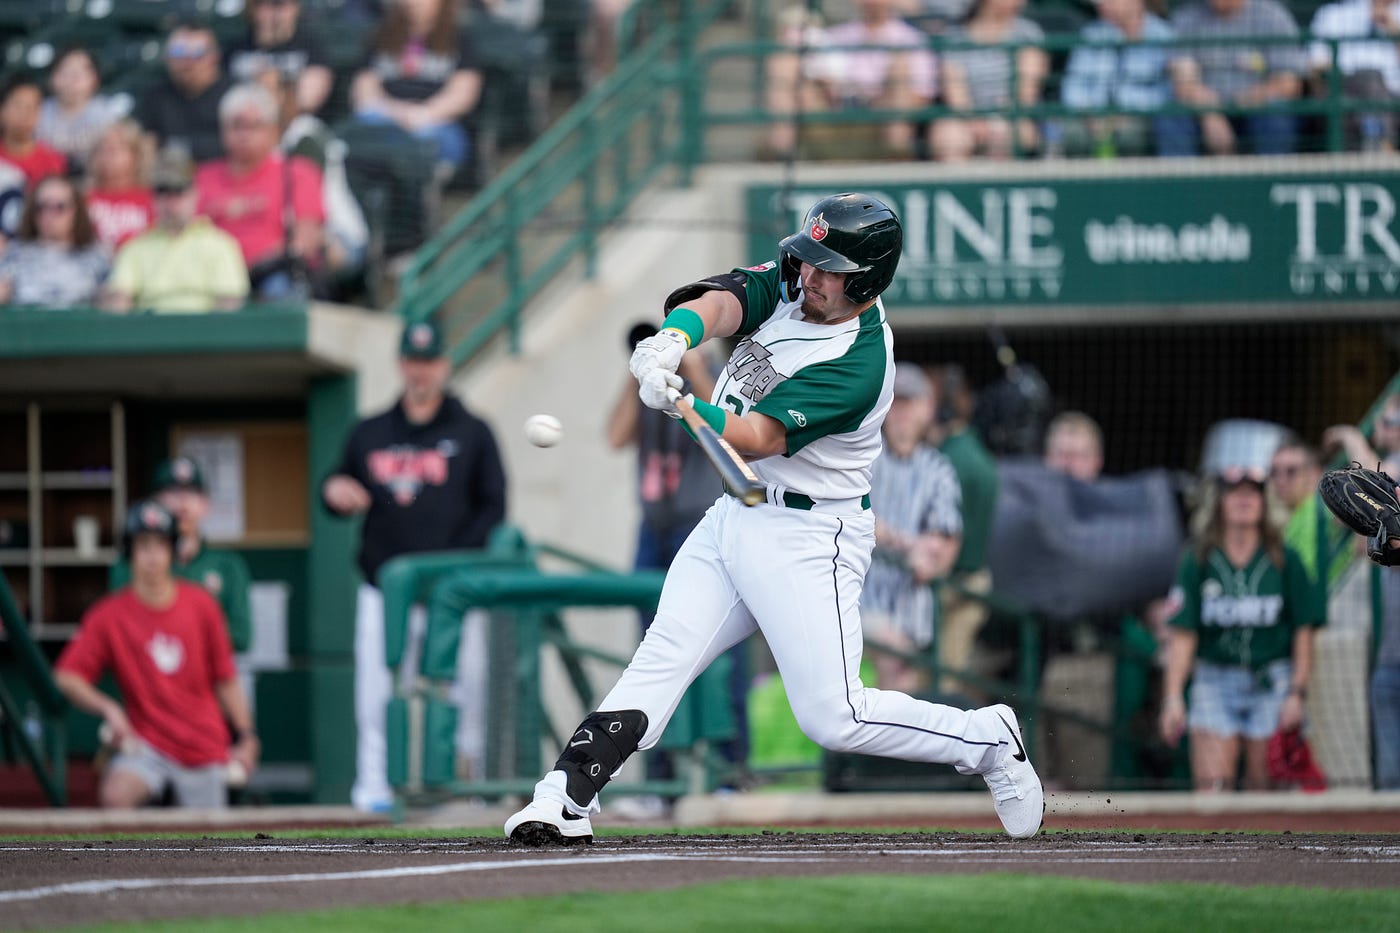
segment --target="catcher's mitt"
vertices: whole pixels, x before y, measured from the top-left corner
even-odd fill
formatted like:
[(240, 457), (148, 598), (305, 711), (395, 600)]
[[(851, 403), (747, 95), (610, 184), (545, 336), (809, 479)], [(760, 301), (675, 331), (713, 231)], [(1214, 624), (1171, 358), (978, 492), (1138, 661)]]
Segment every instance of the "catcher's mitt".
[(1366, 469), (1355, 463), (1352, 467), (1328, 471), (1319, 483), (1319, 492), (1328, 509), (1347, 526), (1367, 539), (1368, 556), (1376, 563), (1387, 566), (1400, 565), (1400, 547), (1388, 548), (1389, 538), (1400, 538), (1400, 502), (1396, 494), (1397, 482), (1383, 471)]

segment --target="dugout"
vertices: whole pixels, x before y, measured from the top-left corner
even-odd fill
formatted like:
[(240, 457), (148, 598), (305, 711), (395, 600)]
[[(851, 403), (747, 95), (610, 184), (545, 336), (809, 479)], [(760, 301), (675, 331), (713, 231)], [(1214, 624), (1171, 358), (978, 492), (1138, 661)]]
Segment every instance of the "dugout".
[[(0, 567), (41, 652), (51, 663), (74, 632), (84, 608), (105, 592), (108, 568), (116, 554), (113, 532), (129, 502), (147, 493), (154, 465), (175, 452), (193, 453), (201, 461), (211, 494), (211, 542), (244, 555), (253, 576), (254, 644), (238, 658), (263, 742), (263, 763), (246, 794), (255, 800), (342, 802), (353, 776), (352, 670), (354, 525), (330, 518), (319, 506), (319, 480), (336, 462), (346, 433), (363, 408), (387, 403), (397, 384), (393, 360), (400, 322), (388, 315), (315, 303), (307, 306), (257, 307), (230, 314), (116, 316), (95, 311), (0, 310)], [(97, 747), (95, 718), (68, 713), (68, 750), (74, 762), (89, 760)], [(0, 642), (0, 678), (15, 690), (20, 708), (32, 709), (12, 641)], [(76, 541), (75, 519), (95, 517), (100, 531), (96, 549)]]

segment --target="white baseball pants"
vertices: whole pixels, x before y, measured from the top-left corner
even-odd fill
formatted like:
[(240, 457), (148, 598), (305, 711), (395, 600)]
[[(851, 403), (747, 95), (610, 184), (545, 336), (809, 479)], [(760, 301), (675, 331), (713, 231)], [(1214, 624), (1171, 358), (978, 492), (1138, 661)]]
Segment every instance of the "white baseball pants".
[[(363, 582), (358, 589), (354, 646), (355, 668), (355, 712), (357, 729), (356, 776), (351, 792), (351, 804), (358, 809), (372, 811), (389, 809), (395, 797), (388, 781), (386, 711), (394, 692), (396, 675), (401, 684), (410, 685), (418, 677), (419, 661), (426, 625), (426, 610), (421, 604), (411, 607), (404, 654), (396, 674), (386, 663), (383, 595), (378, 588)], [(470, 612), (463, 619), (464, 627), (457, 656), (456, 677), (449, 694), (459, 707), (457, 752), (471, 763), (478, 777), (484, 757), (484, 726), (487, 658), (485, 649), (486, 631), (484, 614)]]
[(619, 681), (599, 706), (599, 711), (642, 710), (650, 723), (639, 748), (649, 748), (658, 741), (686, 688), (715, 658), (757, 629), (763, 633), (778, 667), (797, 722), (808, 737), (829, 750), (953, 765), (962, 773), (982, 773), (998, 764), (1008, 734), (998, 717), (922, 701), (897, 692), (864, 687), (858, 676), (863, 643), (858, 601), (874, 544), (874, 518), (869, 510), (847, 509), (845, 514), (798, 510), (767, 504), (747, 508), (731, 496), (722, 496), (690, 535), (668, 571), (655, 620)]

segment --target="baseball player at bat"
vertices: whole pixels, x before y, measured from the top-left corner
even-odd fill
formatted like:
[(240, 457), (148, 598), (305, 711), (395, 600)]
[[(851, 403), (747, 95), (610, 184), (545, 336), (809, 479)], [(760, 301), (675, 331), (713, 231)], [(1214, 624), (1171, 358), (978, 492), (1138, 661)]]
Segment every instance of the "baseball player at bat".
[(670, 413), (680, 380), (675, 371), (684, 352), (709, 338), (740, 337), (709, 401), (687, 398), (714, 431), (743, 456), (764, 485), (764, 501), (750, 508), (731, 495), (721, 495), (683, 545), (667, 573), (655, 620), (615, 687), (580, 725), (552, 769), (536, 785), (532, 801), (506, 821), (505, 832), (515, 843), (534, 846), (592, 841), (590, 816), (599, 811), (598, 794), (634, 752), (656, 744), (687, 686), (720, 654), (757, 630), (763, 633), (782, 677), (796, 720), (808, 736), (827, 749), (942, 764), (985, 777), (998, 815), (1010, 836), (1028, 837), (1039, 831), (1043, 810), (1042, 784), (1026, 755), (1015, 712), (1004, 704), (966, 711), (864, 686), (858, 677), (863, 643), (858, 601), (874, 544), (875, 522), (869, 507), (871, 467), (881, 449), (880, 428), (893, 396), (892, 336), (879, 295), (892, 282), (902, 247), (902, 227), (891, 209), (872, 196), (850, 193), (823, 198), (809, 209), (800, 231), (780, 241), (778, 261), (738, 269), (681, 287), (669, 295), (662, 331), (638, 344), (629, 363), (644, 404)]

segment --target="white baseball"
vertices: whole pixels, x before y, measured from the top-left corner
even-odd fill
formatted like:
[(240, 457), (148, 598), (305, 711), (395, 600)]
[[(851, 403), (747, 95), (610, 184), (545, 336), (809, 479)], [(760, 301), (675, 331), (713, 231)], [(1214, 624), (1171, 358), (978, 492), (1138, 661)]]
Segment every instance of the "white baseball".
[(551, 447), (559, 443), (563, 435), (563, 428), (561, 422), (556, 417), (545, 414), (537, 414), (528, 418), (524, 424), (524, 432), (528, 441), (535, 446), (543, 448)]
[(239, 761), (235, 759), (230, 759), (227, 765), (225, 778), (227, 786), (235, 788), (240, 788), (247, 785), (249, 778), (248, 772), (245, 766)]

